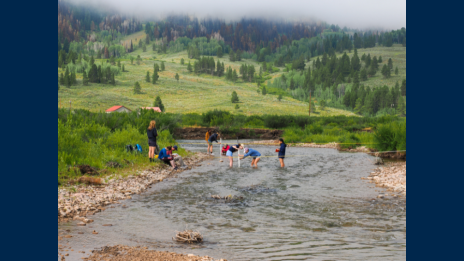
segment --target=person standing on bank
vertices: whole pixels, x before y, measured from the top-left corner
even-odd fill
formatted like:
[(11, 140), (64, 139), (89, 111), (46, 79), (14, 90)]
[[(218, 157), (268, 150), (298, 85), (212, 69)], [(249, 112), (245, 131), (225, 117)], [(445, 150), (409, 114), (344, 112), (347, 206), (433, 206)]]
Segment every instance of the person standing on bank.
[(209, 153), (210, 150), (209, 139), (211, 135), (212, 131), (210, 130), (209, 130), (206, 132), (205, 139), (208, 145), (207, 153)]
[(230, 161), (230, 166), (232, 169), (233, 165), (233, 153), (239, 150), (239, 149), (243, 149), (243, 144), (238, 144), (236, 145), (230, 146), (229, 150), (227, 151), (226, 156), (228, 156)]
[(253, 149), (245, 148), (244, 151), (246, 154), (240, 159), (243, 159), (249, 156), (253, 157), (251, 164), (252, 168), (253, 166), (257, 168), (258, 167), (257, 164), (259, 162), (261, 154), (257, 151)]
[(284, 161), (286, 149), (287, 145), (285, 144), (283, 139), (281, 138), (279, 139), (280, 147), (280, 148), (275, 151), (278, 152), (278, 157), (282, 168), (285, 167)]
[(215, 133), (211, 135), (208, 140), (208, 153), (212, 155), (214, 155), (213, 152), (213, 143), (214, 141), (218, 143), (218, 144), (222, 144), (217, 141), (217, 140), (220, 136), (219, 134)]
[(149, 160), (150, 162), (154, 162), (155, 148), (156, 150), (157, 144), (157, 143), (156, 139), (158, 135), (157, 133), (156, 126), (156, 121), (152, 120), (149, 125), (147, 132), (149, 148)]

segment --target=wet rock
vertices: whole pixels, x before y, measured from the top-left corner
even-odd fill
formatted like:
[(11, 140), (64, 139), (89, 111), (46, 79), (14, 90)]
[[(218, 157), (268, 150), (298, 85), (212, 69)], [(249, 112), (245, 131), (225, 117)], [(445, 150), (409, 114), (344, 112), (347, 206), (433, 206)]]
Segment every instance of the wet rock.
[(86, 226), (86, 223), (81, 222), (76, 225), (78, 226)]
[(112, 226), (112, 224), (103, 224), (103, 226)]
[(99, 233), (94, 230), (92, 233), (93, 234), (97, 234)]
[(84, 232), (78, 232), (78, 234), (84, 234)]

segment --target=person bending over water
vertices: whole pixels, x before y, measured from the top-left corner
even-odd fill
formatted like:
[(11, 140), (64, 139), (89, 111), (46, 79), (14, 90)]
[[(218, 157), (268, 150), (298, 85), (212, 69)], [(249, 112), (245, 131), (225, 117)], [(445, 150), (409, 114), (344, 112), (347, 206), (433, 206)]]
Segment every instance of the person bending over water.
[(243, 159), (249, 156), (253, 157), (251, 164), (252, 167), (258, 167), (257, 164), (259, 162), (261, 154), (257, 151), (253, 149), (245, 148), (244, 150), (246, 154), (240, 159)]
[(229, 158), (230, 164), (231, 169), (233, 166), (233, 153), (239, 150), (239, 149), (243, 149), (243, 144), (238, 144), (236, 145), (230, 146), (229, 150), (227, 151), (226, 156), (230, 157)]
[(222, 144), (216, 140), (221, 136), (219, 134), (215, 133), (211, 135), (208, 140), (208, 154), (213, 155), (214, 155), (213, 152), (213, 143), (214, 141), (219, 144)]

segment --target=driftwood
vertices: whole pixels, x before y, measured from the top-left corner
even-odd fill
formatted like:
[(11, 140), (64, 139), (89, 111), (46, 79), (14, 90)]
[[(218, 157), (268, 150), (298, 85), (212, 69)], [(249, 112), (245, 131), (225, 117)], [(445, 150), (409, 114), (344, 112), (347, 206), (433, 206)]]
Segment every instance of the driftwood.
[(171, 238), (175, 241), (183, 243), (190, 243), (188, 244), (195, 243), (200, 243), (203, 241), (203, 237), (202, 236), (199, 232), (195, 232), (191, 230), (187, 230), (182, 232), (176, 231), (176, 237)]

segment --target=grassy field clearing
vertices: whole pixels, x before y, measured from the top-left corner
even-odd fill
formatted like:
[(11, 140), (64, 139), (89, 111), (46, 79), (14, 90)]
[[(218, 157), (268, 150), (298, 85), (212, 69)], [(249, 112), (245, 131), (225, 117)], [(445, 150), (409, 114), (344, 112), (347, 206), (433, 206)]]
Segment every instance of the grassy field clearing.
[[(160, 55), (152, 51), (143, 52), (139, 50), (133, 52), (132, 56), (140, 55), (143, 59), (140, 65), (131, 64), (129, 60), (120, 60), (127, 71), (116, 76), (116, 86), (105, 84), (91, 84), (87, 86), (82, 86), (82, 74), (77, 74), (78, 84), (69, 88), (64, 87), (58, 92), (59, 106), (67, 107), (71, 99), (73, 108), (84, 108), (93, 111), (103, 111), (114, 105), (123, 105), (131, 109), (148, 106), (152, 106), (155, 96), (160, 95), (168, 112), (181, 113), (195, 112), (200, 113), (213, 109), (227, 110), (233, 113), (242, 113), (247, 115), (258, 114), (289, 114), (306, 115), (308, 111), (308, 104), (285, 96), (280, 103), (275, 95), (262, 95), (257, 93), (257, 86), (253, 83), (243, 83), (240, 79), (235, 83), (225, 80), (225, 77), (218, 77), (205, 74), (197, 75), (187, 71), (188, 60), (193, 64), (194, 60), (187, 59), (187, 52)], [(159, 73), (160, 77), (156, 85), (145, 82), (146, 71), (150, 71), (150, 76), (153, 72), (153, 67), (155, 62), (160, 65), (161, 61), (165, 61), (166, 70)], [(316, 116), (345, 115), (350, 116), (355, 114), (347, 111), (329, 108), (322, 110), (318, 109), (319, 114), (312, 114)], [(238, 71), (242, 63), (253, 64), (259, 72), (258, 63), (247, 60), (239, 62), (231, 62), (225, 57), (220, 59), (226, 67), (230, 66)], [(236, 110), (235, 105), (230, 102), (231, 94), (235, 89), (240, 99), (240, 109)], [(142, 88), (142, 94), (133, 94), (133, 86), (138, 80)], [(178, 83), (174, 77), (177, 72), (181, 77)], [(180, 64), (181, 58), (185, 58), (185, 65)], [(100, 64), (102, 60), (97, 59), (95, 63)], [(62, 73), (62, 69), (58, 69), (58, 74)], [(214, 57), (216, 62), (218, 57)]]
[[(116, 86), (90, 83), (88, 87), (82, 85), (82, 74), (77, 74), (78, 84), (69, 88), (62, 86), (58, 94), (58, 107), (68, 107), (71, 100), (73, 108), (81, 108), (93, 111), (103, 111), (115, 105), (123, 105), (133, 110), (141, 107), (152, 106), (154, 100), (157, 95), (161, 96), (167, 112), (180, 113), (201, 113), (213, 109), (217, 109), (249, 115), (258, 114), (285, 114), (308, 115), (308, 104), (285, 96), (279, 103), (276, 95), (267, 95), (257, 94), (257, 84), (244, 82), (240, 79), (235, 83), (228, 81), (223, 77), (218, 77), (205, 74), (197, 75), (186, 70), (189, 60), (193, 66), (195, 60), (187, 58), (187, 52), (160, 54), (153, 52), (150, 44), (144, 53), (140, 48), (130, 54), (135, 57), (141, 55), (142, 61), (138, 66), (135, 60), (132, 65), (129, 59), (120, 59), (126, 71), (116, 76)], [(358, 50), (359, 55), (370, 53), (372, 57), (381, 55), (384, 63), (378, 64), (380, 68), (392, 57), (394, 67), (398, 66), (399, 76), (394, 75), (389, 79), (384, 79), (379, 72), (373, 77), (362, 83), (371, 86), (387, 85), (394, 86), (395, 82), (404, 79), (406, 75), (406, 48), (399, 46), (393, 47), (378, 47)], [(159, 73), (160, 77), (156, 84), (145, 82), (145, 77), (148, 70), (152, 76), (155, 61), (160, 65), (161, 61), (165, 62), (166, 70)], [(259, 63), (245, 59), (239, 62), (230, 62), (227, 54), (222, 58), (218, 59), (224, 63), (226, 68), (230, 66), (238, 72), (241, 64), (253, 64), (259, 73)], [(315, 116), (356, 115), (348, 111), (330, 108), (322, 110), (316, 105), (318, 114), (311, 114)], [(133, 40), (134, 47), (137, 44), (135, 40), (144, 39), (145, 35), (142, 31), (127, 37), (124, 41)], [(235, 90), (240, 98), (239, 109), (235, 109), (235, 104), (230, 103), (231, 94)], [(142, 94), (133, 94), (133, 86), (137, 80), (142, 86)], [(280, 72), (270, 74), (271, 78), (279, 77), (285, 69), (281, 68)], [(174, 77), (177, 72), (181, 79), (177, 82)], [(95, 63), (100, 65), (103, 60), (96, 59)], [(181, 58), (185, 59), (185, 64), (181, 65)], [(307, 65), (311, 67), (313, 58)], [(58, 75), (64, 70), (58, 69)], [(218, 58), (214, 57), (216, 64)]]

